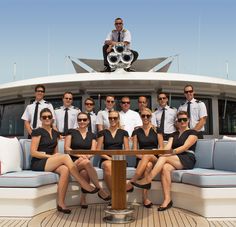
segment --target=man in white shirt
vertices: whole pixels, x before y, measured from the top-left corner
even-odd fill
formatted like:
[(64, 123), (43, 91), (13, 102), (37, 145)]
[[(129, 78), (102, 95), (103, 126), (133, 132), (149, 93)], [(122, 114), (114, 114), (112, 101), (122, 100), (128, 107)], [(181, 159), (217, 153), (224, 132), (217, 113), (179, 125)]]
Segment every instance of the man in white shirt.
[(97, 130), (100, 131), (104, 129), (105, 129), (109, 128), (110, 124), (109, 123), (108, 117), (109, 111), (114, 110), (115, 102), (115, 97), (112, 95), (108, 95), (107, 97), (106, 95), (105, 104), (106, 108), (104, 110), (100, 110), (97, 115), (96, 123), (97, 127)]
[(31, 104), (27, 105), (27, 106), (21, 118), (23, 121), (24, 119), (24, 124), (25, 128), (28, 133), (28, 138), (31, 138), (31, 134), (33, 129), (35, 129), (39, 127), (41, 127), (42, 123), (40, 119), (40, 111), (45, 108), (49, 108), (51, 111), (53, 115), (53, 119), (55, 120), (55, 115), (54, 110), (52, 104), (44, 100), (45, 90), (45, 86), (43, 85), (36, 85), (35, 88), (35, 101)]
[(132, 133), (135, 128), (142, 126), (142, 121), (139, 114), (136, 111), (130, 110), (130, 98), (128, 97), (122, 97), (121, 102), (121, 106), (122, 110), (120, 112), (120, 120), (122, 128), (127, 131), (130, 137), (132, 136)]
[(184, 88), (184, 94), (186, 98), (186, 101), (182, 104), (180, 106), (177, 112), (184, 111), (188, 112), (189, 118), (190, 118), (189, 127), (190, 128), (195, 130), (198, 131), (198, 138), (201, 139), (203, 138), (203, 133), (205, 129), (204, 126), (206, 123), (207, 115), (207, 111), (205, 103), (194, 98), (194, 93), (195, 95), (194, 89), (192, 85), (186, 85)]
[(65, 92), (62, 99), (63, 101), (63, 106), (60, 107), (55, 110), (56, 120), (56, 125), (62, 137), (63, 137), (66, 135), (67, 135), (69, 129), (78, 127), (77, 120), (78, 113), (81, 112), (79, 109), (73, 106), (72, 107), (73, 99), (73, 94), (70, 92)]
[[(131, 64), (135, 61), (136, 61), (138, 57), (138, 53), (135, 51), (130, 49), (131, 41), (131, 34), (128, 30), (123, 28), (123, 20), (120, 18), (116, 18), (115, 21), (114, 26), (115, 24), (115, 29), (110, 32), (107, 36), (103, 48), (104, 66), (105, 66), (104, 70), (101, 72), (111, 72), (111, 69), (107, 60), (107, 57), (109, 53), (113, 51), (112, 47), (116, 45), (116, 44), (121, 42), (133, 53), (134, 57), (134, 58)], [(131, 71), (130, 67), (129, 69), (128, 67), (127, 71)]]

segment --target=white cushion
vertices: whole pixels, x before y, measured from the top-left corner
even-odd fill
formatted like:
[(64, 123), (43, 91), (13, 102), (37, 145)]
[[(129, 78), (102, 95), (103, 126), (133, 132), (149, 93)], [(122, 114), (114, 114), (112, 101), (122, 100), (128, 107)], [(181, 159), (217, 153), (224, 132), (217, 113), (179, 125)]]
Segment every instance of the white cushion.
[(227, 140), (236, 140), (236, 137), (225, 136), (224, 135), (222, 139)]
[(8, 172), (21, 171), (21, 158), (22, 152), (20, 144), (17, 138), (11, 138), (1, 137), (0, 135), (0, 174), (4, 174)]

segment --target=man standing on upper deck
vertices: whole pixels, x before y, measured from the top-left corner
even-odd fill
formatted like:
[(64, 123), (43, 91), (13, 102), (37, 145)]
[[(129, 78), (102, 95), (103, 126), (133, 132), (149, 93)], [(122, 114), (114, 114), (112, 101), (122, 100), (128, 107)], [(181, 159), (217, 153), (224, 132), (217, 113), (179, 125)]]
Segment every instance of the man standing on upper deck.
[(40, 119), (40, 111), (45, 108), (49, 108), (51, 111), (53, 115), (53, 119), (55, 119), (55, 115), (54, 110), (52, 104), (44, 100), (45, 90), (45, 86), (43, 85), (36, 85), (35, 88), (35, 101), (31, 104), (27, 105), (27, 106), (21, 118), (24, 122), (25, 129), (26, 129), (28, 133), (28, 137), (31, 138), (31, 134), (33, 129), (35, 129), (39, 127), (41, 127), (41, 123), (42, 123)]
[(186, 98), (186, 102), (185, 102), (179, 107), (178, 112), (183, 111), (187, 111), (189, 119), (190, 119), (189, 124), (189, 128), (198, 131), (198, 137), (199, 139), (203, 139), (203, 133), (205, 129), (204, 126), (206, 124), (207, 114), (207, 110), (204, 102), (197, 100), (194, 97), (194, 89), (192, 85), (186, 85), (184, 88), (184, 94)]
[[(115, 21), (115, 29), (107, 35), (103, 48), (104, 66), (105, 66), (104, 70), (101, 71), (104, 72), (111, 72), (111, 69), (107, 60), (107, 57), (109, 53), (113, 51), (113, 46), (114, 46), (118, 43), (122, 42), (133, 54), (134, 56), (133, 60), (131, 64), (138, 58), (138, 53), (135, 51), (130, 49), (131, 41), (131, 34), (128, 30), (123, 28), (123, 20), (120, 18), (116, 18)], [(128, 67), (127, 71), (134, 71), (133, 69), (129, 68)]]

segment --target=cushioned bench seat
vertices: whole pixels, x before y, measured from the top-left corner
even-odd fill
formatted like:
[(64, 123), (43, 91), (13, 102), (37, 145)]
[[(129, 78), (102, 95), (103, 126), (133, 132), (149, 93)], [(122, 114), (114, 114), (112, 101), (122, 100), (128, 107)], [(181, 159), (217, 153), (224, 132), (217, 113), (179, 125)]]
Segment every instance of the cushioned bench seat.
[(33, 188), (51, 184), (57, 183), (58, 179), (58, 175), (54, 173), (50, 172), (37, 172), (29, 170), (24, 170), (24, 171), (8, 173), (3, 175), (0, 175), (0, 187), (17, 188)]

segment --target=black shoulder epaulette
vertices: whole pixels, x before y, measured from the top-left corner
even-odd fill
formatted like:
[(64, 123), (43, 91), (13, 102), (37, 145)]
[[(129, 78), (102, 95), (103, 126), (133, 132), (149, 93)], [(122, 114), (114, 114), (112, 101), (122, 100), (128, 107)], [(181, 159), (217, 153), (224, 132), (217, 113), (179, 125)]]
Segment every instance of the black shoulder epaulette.
[(55, 110), (61, 109), (61, 107), (56, 107)]
[(171, 109), (175, 109), (177, 108), (173, 107), (170, 106)]
[(201, 101), (200, 100), (196, 100), (197, 103), (201, 103)]
[(52, 104), (48, 101), (43, 102), (46, 104)]
[(185, 103), (185, 102), (181, 104), (182, 105), (186, 104)]

